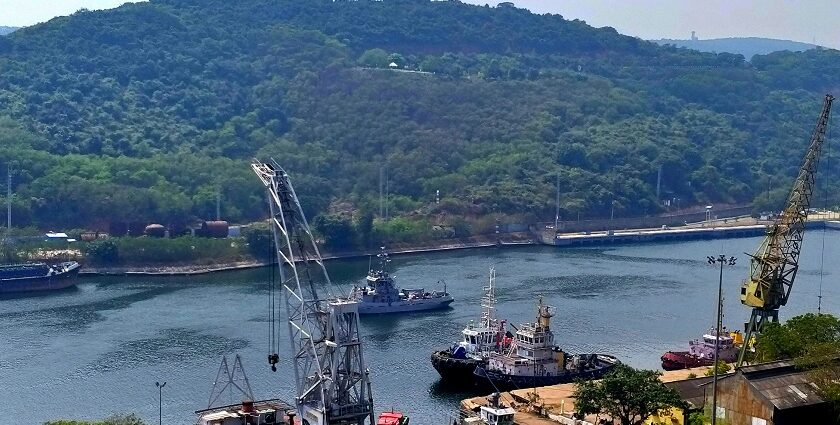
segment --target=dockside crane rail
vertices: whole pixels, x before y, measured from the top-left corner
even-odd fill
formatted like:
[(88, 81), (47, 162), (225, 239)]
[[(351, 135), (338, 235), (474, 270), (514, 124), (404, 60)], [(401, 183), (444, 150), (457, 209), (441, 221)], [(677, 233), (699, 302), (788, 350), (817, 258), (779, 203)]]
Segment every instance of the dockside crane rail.
[[(372, 398), (369, 379), (363, 356), (359, 329), (358, 304), (340, 296), (319, 297), (316, 282), (331, 284), (320, 253), (287, 173), (272, 159), (269, 164), (254, 160), (250, 166), (267, 189), (274, 241), (280, 274), (280, 291), (285, 302), (295, 375), (297, 415), (304, 425), (364, 425), (368, 417), (373, 424)], [(278, 353), (269, 353), (269, 362), (274, 370), (279, 360)]]
[(738, 357), (737, 367), (742, 367), (749, 344), (754, 334), (761, 333), (767, 321), (778, 322), (778, 312), (780, 307), (786, 305), (799, 267), (798, 263), (803, 239), (808, 210), (811, 203), (817, 169), (834, 97), (828, 93), (824, 99), (824, 105), (812, 135), (808, 149), (784, 209), (770, 227), (763, 241), (755, 253), (751, 256), (749, 278), (742, 283), (740, 295), (741, 303), (752, 308), (751, 318), (746, 327), (745, 338)]

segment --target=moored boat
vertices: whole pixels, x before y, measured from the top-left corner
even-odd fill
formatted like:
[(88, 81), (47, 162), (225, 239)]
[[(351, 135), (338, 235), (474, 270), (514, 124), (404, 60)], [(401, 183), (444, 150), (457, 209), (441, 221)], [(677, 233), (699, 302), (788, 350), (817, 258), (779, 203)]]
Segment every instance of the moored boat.
[(525, 323), (518, 329), (510, 350), (506, 353), (494, 353), (490, 355), (486, 366), (477, 366), (474, 372), (478, 382), (501, 391), (529, 387), (552, 385), (571, 382), (577, 379), (596, 379), (601, 377), (620, 363), (616, 357), (605, 354), (568, 354), (554, 344), (554, 335), (550, 328), (550, 320), (553, 315), (550, 308), (542, 303), (540, 298), (536, 323)]
[(700, 339), (689, 341), (689, 351), (667, 351), (661, 358), (661, 365), (664, 370), (677, 370), (696, 367), (709, 366), (714, 365), (715, 339), (718, 338), (718, 360), (730, 363), (736, 360), (739, 352), (740, 346), (743, 342), (743, 337), (739, 331), (727, 332), (725, 327), (718, 337), (716, 329), (712, 328)]
[(366, 278), (366, 285), (362, 287), (354, 287), (351, 293), (351, 299), (357, 301), (359, 314), (387, 314), (434, 310), (446, 308), (453, 302), (453, 297), (446, 291), (445, 284), (443, 291), (433, 291), (429, 292), (422, 289), (397, 289), (393, 278), (387, 271), (388, 256), (384, 249), (378, 256), (380, 260), (380, 270), (370, 270)]
[(475, 379), (474, 372), (477, 366), (486, 366), (490, 353), (502, 351), (510, 345), (511, 339), (505, 328), (505, 321), (498, 321), (495, 312), (495, 269), (491, 267), (488, 286), (483, 287), (485, 292), (481, 301), (482, 311), (480, 320), (476, 323), (471, 320), (461, 332), (463, 339), (448, 349), (436, 351), (431, 355), (431, 363), (444, 381), (449, 384), (462, 385), (472, 385)]
[(55, 290), (69, 287), (75, 285), (75, 279), (80, 269), (80, 263), (73, 261), (54, 264), (33, 263), (6, 265), (0, 266), (0, 293)]

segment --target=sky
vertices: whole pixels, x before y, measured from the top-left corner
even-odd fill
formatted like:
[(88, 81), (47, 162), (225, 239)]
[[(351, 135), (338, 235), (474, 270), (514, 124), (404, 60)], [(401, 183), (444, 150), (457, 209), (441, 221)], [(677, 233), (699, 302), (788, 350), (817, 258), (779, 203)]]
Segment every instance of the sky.
[[(621, 33), (646, 39), (672, 38), (679, 39), (690, 38), (692, 29), (700, 39), (751, 36), (784, 39), (818, 44), (840, 49), (840, 1), (834, 0), (514, 0), (516, 6), (527, 8), (536, 13), (558, 13), (569, 19), (580, 19), (595, 27), (611, 26)], [(82, 8), (99, 9), (114, 7), (126, 2), (123, 0), (0, 0), (0, 25), (25, 26), (46, 21), (56, 16), (68, 15)], [(475, 0), (462, 0), (467, 3), (496, 5), (499, 1)]]

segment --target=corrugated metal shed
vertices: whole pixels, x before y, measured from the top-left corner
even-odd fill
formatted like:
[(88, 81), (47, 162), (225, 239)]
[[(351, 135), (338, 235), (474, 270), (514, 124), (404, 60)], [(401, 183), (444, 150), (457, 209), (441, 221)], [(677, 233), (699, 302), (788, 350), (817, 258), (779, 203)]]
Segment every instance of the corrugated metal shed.
[(824, 403), (824, 400), (817, 395), (816, 388), (805, 371), (798, 370), (791, 361), (776, 361), (743, 367), (739, 370), (751, 387), (762, 397), (772, 404), (776, 409), (781, 410)]

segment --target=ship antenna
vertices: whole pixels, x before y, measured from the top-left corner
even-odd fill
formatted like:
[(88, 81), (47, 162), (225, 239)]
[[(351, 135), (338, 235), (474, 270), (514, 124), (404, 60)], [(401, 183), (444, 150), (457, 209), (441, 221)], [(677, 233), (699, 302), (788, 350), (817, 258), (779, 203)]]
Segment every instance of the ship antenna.
[(372, 255), (369, 255), (369, 263), (368, 274), (370, 274), (372, 269)]

